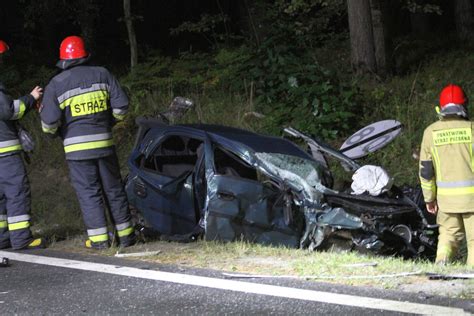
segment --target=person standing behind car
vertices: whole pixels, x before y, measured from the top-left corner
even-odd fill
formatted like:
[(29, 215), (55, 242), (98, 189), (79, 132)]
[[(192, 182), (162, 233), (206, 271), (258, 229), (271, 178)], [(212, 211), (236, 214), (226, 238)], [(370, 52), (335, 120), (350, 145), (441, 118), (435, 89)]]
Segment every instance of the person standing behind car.
[(65, 155), (70, 173), (70, 181), (77, 194), (88, 236), (85, 246), (89, 248), (101, 249), (109, 247), (110, 243), (106, 220), (104, 200), (110, 208), (120, 246), (125, 247), (133, 245), (135, 241), (134, 229), (132, 225), (128, 202), (122, 184), (119, 165), (112, 137), (112, 128), (115, 122), (123, 119), (128, 110), (128, 99), (116, 79), (106, 68), (87, 65), (90, 57), (85, 47), (83, 39), (77, 36), (68, 36), (60, 44), (60, 59), (57, 65), (63, 71), (52, 78), (46, 88), (40, 112), (43, 132), (53, 134), (59, 133), (63, 141)]
[[(41, 87), (37, 86), (29, 94), (14, 100), (7, 94), (4, 86), (0, 82), (0, 196), (0, 249), (10, 248), (17, 249), (33, 249), (45, 247), (45, 241), (41, 238), (33, 239), (30, 227), (30, 217), (31, 199), (29, 182), (21, 155), (22, 147), (19, 137), (18, 122), (27, 112), (34, 107), (37, 101), (41, 98), (43, 91)], [(4, 41), (0, 40), (0, 60), (9, 49), (8, 45)]]
[(432, 124), (425, 129), (421, 146), (420, 157), (419, 175), (427, 209), (430, 213), (437, 214), (437, 222), (439, 226), (439, 237), (437, 250), (436, 263), (445, 264), (451, 261), (455, 255), (464, 237), (466, 238), (468, 251), (467, 265), (474, 266), (474, 134), (473, 124), (468, 118), (467, 107), (467, 99), (461, 87), (451, 84), (442, 89), (439, 102), (440, 106), (437, 110), (439, 114), (440, 120)]

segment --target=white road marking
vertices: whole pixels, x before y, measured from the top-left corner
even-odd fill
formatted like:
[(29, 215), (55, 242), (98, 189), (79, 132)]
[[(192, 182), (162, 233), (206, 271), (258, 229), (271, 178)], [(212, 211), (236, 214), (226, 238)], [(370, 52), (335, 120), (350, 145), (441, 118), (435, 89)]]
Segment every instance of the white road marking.
[(466, 313), (463, 309), (432, 305), (415, 303), (358, 296), (310, 290), (239, 281), (214, 278), (191, 275), (150, 270), (144, 270), (136, 268), (74, 260), (17, 253), (0, 251), (0, 256), (8, 257), (12, 260), (58, 267), (132, 277), (167, 282), (225, 290), (294, 299), (349, 306), (406, 313), (429, 315), (471, 315), (470, 313)]

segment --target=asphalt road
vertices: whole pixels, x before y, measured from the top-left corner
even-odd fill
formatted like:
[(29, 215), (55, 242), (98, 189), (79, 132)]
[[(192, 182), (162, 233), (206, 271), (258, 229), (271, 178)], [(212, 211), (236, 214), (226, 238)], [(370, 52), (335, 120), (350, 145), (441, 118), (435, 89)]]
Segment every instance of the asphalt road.
[[(16, 314), (41, 315), (111, 314), (199, 315), (345, 315), (361, 314), (366, 315), (394, 315), (405, 314), (395, 308), (389, 311), (394, 302), (402, 308), (411, 302), (428, 306), (452, 307), (442, 313), (459, 315), (460, 308), (467, 312), (474, 313), (474, 302), (463, 300), (440, 297), (429, 297), (392, 291), (384, 291), (367, 288), (340, 286), (323, 283), (295, 280), (279, 279), (239, 280), (245, 289), (225, 290), (217, 288), (219, 283), (234, 285), (226, 280), (219, 271), (205, 270), (184, 270), (178, 267), (146, 263), (130, 260), (70, 254), (49, 250), (16, 252), (25, 258), (11, 259), (11, 266), (7, 268), (0, 268), (0, 315)], [(327, 291), (329, 300), (335, 293), (357, 298), (380, 298), (371, 306), (360, 307), (346, 306), (349, 302), (317, 302), (299, 298), (280, 297), (301, 289), (310, 290), (305, 292), (325, 297)], [(252, 286), (259, 287), (259, 284), (274, 285), (266, 295), (246, 292), (245, 285), (250, 292)], [(195, 276), (203, 276), (204, 284), (198, 285), (184, 284), (201, 281), (192, 281)], [(7, 256), (14, 258), (15, 254), (0, 251), (0, 257)], [(167, 281), (161, 280), (163, 274), (172, 278)], [(72, 259), (77, 261), (56, 260), (52, 258)]]

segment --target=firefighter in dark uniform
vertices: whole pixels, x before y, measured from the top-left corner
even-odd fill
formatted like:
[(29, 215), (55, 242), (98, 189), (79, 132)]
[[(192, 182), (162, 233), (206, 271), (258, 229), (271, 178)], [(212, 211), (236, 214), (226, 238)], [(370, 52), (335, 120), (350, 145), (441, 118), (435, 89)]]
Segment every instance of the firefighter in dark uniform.
[(128, 110), (128, 99), (116, 79), (107, 69), (88, 65), (89, 55), (85, 48), (82, 38), (74, 35), (63, 39), (60, 48), (60, 59), (56, 66), (63, 70), (50, 81), (45, 90), (40, 112), (43, 132), (53, 134), (59, 133), (63, 141), (66, 159), (69, 167), (71, 183), (77, 194), (88, 236), (85, 247), (100, 249), (109, 247), (110, 243), (105, 212), (105, 207), (109, 206), (120, 246), (125, 247), (135, 244), (135, 236), (128, 204), (121, 178), (119, 165), (112, 136), (112, 128), (115, 122), (123, 120)]
[[(11, 248), (15, 249), (42, 248), (45, 246), (44, 240), (40, 238), (34, 239), (30, 230), (30, 214), (29, 216), (31, 201), (29, 183), (21, 154), (22, 148), (18, 134), (17, 121), (21, 119), (36, 103), (41, 97), (43, 93), (42, 88), (37, 86), (29, 94), (14, 100), (6, 93), (4, 85), (0, 83), (0, 202), (0, 249)], [(9, 49), (8, 45), (3, 41), (0, 40), (0, 60)]]

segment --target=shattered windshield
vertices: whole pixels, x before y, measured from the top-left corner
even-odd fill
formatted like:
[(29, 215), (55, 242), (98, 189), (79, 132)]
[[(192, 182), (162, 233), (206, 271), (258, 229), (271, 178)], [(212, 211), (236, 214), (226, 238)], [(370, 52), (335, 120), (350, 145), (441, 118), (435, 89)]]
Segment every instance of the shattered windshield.
[(317, 203), (320, 201), (322, 194), (328, 190), (321, 182), (320, 175), (320, 167), (317, 162), (294, 156), (276, 153), (256, 153), (256, 156), (270, 172), (287, 182), (298, 190), (303, 192), (306, 198), (308, 198), (313, 202)]

